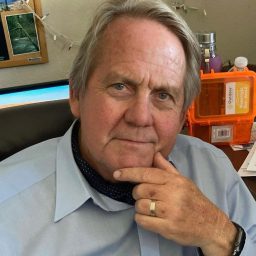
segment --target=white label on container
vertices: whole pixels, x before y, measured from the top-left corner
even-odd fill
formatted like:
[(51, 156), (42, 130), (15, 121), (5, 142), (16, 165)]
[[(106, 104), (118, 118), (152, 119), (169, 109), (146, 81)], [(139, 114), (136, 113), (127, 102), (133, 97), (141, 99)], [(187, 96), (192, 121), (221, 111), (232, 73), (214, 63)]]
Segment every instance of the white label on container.
[(225, 105), (226, 103), (225, 110), (225, 114), (246, 114), (250, 112), (250, 81), (244, 81), (230, 82), (226, 83), (226, 96)]
[(211, 143), (222, 142), (229, 142), (233, 140), (233, 126), (231, 125), (222, 125), (220, 126), (212, 126), (211, 139)]
[(230, 83), (226, 83), (226, 104), (225, 113), (228, 114), (235, 114), (236, 110), (236, 98), (235, 100), (236, 94), (236, 83), (234, 82), (228, 82)]

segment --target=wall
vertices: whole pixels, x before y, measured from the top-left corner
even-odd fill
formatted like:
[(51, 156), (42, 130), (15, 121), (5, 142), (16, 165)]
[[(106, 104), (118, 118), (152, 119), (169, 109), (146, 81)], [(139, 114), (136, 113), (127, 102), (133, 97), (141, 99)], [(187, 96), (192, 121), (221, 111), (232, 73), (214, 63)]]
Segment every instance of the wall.
[[(255, 0), (187, 0), (186, 4), (202, 8), (198, 11), (190, 11), (186, 14), (182, 11), (178, 11), (188, 22), (193, 31), (207, 31), (211, 30), (217, 32), (217, 51), (222, 57), (224, 63), (229, 60), (233, 61), (236, 56), (244, 56), (248, 57), (250, 63), (256, 64), (256, 41), (255, 20), (256, 7)], [(0, 88), (59, 80), (67, 78), (72, 60), (77, 52), (77, 46), (68, 51), (68, 46), (61, 40), (54, 41), (51, 35), (46, 33), (49, 58), (49, 63), (44, 64), (0, 69)], [(87, 28), (92, 14), (96, 7), (102, 0), (41, 0), (43, 10), (43, 14), (50, 13), (46, 20), (47, 23), (57, 31), (64, 34), (75, 41), (80, 42)], [(205, 7), (208, 16), (204, 16), (202, 10)], [(165, 0), (166, 4), (172, 1)]]
[(207, 16), (204, 16), (202, 12), (198, 11), (190, 12), (186, 15), (183, 15), (193, 31), (215, 31), (217, 36), (217, 51), (222, 57), (224, 64), (229, 60), (233, 61), (236, 56), (246, 56), (251, 64), (256, 64), (256, 32), (255, 28), (256, 8), (256, 0), (188, 0), (186, 2), (199, 7), (205, 7), (207, 11)]

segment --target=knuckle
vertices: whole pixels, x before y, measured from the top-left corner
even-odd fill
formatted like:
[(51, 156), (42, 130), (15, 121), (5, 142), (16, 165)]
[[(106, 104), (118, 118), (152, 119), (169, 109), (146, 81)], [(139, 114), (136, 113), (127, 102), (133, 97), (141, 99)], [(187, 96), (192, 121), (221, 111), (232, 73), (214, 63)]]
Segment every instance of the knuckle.
[(138, 200), (136, 199), (140, 198), (140, 196), (142, 192), (142, 187), (141, 189), (142, 184), (139, 184), (137, 185), (133, 188), (132, 195), (135, 200)]
[(156, 209), (157, 215), (158, 216), (164, 218), (169, 217), (167, 216), (171, 216), (171, 213), (169, 207), (167, 207), (166, 203), (159, 201), (157, 201)]
[(148, 207), (146, 201), (147, 200), (141, 199), (139, 200), (137, 200), (135, 204), (135, 211), (138, 213), (145, 214), (145, 209), (149, 208)]
[(159, 215), (163, 217), (165, 217), (167, 214), (167, 209), (165, 207), (161, 207), (159, 210)]
[(147, 169), (142, 173), (141, 180), (142, 178), (142, 182), (148, 182), (150, 179), (151, 175), (151, 171), (148, 169)]
[(163, 172), (161, 173), (163, 177), (163, 178), (165, 181), (166, 182), (170, 181), (169, 180), (172, 176), (173, 175), (168, 172)]
[(156, 190), (153, 188), (149, 188), (148, 195), (149, 198), (151, 199), (155, 199), (157, 194)]
[(156, 199), (158, 194), (157, 188), (151, 184), (140, 184), (136, 186), (133, 191), (133, 197), (138, 199), (139, 198)]
[(138, 224), (140, 220), (140, 215), (137, 213), (135, 213), (134, 218), (134, 219)]
[(141, 207), (140, 206), (140, 200), (139, 200), (135, 202), (135, 211), (138, 212), (139, 212)]
[(147, 223), (146, 219), (143, 217), (144, 216), (138, 213), (136, 213), (134, 217), (134, 219), (136, 222), (138, 224), (143, 227), (144, 227), (148, 224)]

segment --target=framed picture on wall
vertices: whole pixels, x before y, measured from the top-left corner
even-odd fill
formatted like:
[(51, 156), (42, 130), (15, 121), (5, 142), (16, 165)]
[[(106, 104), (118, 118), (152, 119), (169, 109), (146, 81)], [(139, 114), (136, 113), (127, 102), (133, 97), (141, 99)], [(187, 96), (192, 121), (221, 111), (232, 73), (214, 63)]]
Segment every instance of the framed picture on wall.
[(5, 20), (7, 28), (8, 38), (8, 44), (10, 48), (11, 56), (15, 56), (18, 55), (32, 53), (41, 51), (40, 50), (40, 49), (38, 37), (37, 30), (35, 22), (35, 18), (33, 13), (16, 13), (18, 14), (7, 15), (5, 16)]
[(8, 6), (9, 10), (0, 11), (1, 16), (0, 25), (0, 33), (3, 37), (1, 35), (0, 44), (0, 68), (15, 66), (25, 65), (36, 64), (44, 63), (48, 61), (46, 44), (43, 26), (38, 20), (35, 15), (34, 12), (38, 15), (40, 15), (39, 0), (30, 1), (32, 9), (27, 8), (11, 9), (12, 5)]

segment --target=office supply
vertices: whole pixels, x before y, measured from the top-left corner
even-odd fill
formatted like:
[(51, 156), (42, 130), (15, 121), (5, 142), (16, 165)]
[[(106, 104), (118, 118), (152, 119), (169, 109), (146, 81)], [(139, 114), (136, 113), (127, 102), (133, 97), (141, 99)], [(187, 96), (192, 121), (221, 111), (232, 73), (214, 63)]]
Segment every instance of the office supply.
[(193, 136), (198, 137), (210, 143), (217, 144), (248, 144), (251, 140), (251, 136), (255, 115), (256, 117), (256, 73), (245, 67), (244, 71), (235, 70), (231, 72), (223, 72), (215, 73), (212, 69), (211, 73), (201, 73), (201, 93), (193, 103), (188, 112), (188, 133)]
[(256, 141), (253, 146), (248, 155), (244, 161), (238, 172), (240, 176), (244, 177), (251, 176), (256, 176)]

